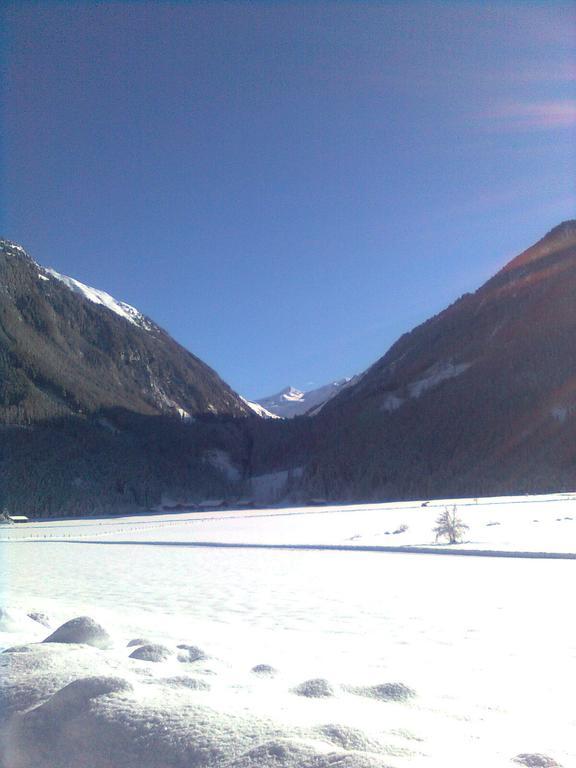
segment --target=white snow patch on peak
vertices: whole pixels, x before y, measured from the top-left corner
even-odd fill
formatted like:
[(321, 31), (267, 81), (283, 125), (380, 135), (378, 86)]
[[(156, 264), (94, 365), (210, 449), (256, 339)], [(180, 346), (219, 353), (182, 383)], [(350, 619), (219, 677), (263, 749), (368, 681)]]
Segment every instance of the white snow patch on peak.
[(305, 396), (304, 392), (293, 387), (290, 386), (281, 391), (280, 396), (281, 399), (290, 402), (298, 402), (303, 400)]
[(255, 402), (250, 401), (245, 398), (241, 396), (241, 400), (254, 412), (260, 417), (267, 419), (278, 419), (282, 417), (275, 414), (269, 411), (261, 405)]
[(359, 380), (360, 376), (353, 376), (332, 382), (319, 388), (304, 392), (290, 386), (275, 395), (259, 399), (256, 403), (277, 416), (289, 418), (299, 415), (313, 415), (319, 412), (325, 404), (341, 391)]
[(91, 302), (105, 307), (119, 316), (137, 326), (148, 330), (152, 330), (153, 326), (137, 309), (126, 303), (119, 301), (104, 291), (90, 287), (75, 279), (61, 274), (50, 268), (44, 268), (44, 272), (66, 285), (71, 291), (82, 296)]
[(23, 247), (16, 243), (12, 241), (8, 240), (4, 238), (0, 238), (0, 248), (6, 248), (17, 251), (29, 257), (30, 259), (29, 255)]

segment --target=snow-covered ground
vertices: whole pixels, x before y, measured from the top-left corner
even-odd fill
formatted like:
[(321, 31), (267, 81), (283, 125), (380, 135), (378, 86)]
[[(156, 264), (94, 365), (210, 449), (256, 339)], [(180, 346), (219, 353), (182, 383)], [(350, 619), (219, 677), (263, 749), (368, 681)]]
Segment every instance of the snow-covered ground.
[[(0, 614), (0, 648), (26, 647), (0, 654), (0, 707), (5, 715), (0, 731), (0, 764), (5, 768), (129, 767), (264, 766), (363, 768), (381, 766), (427, 768), (576, 765), (573, 683), (576, 673), (576, 639), (571, 604), (575, 561), (537, 557), (434, 557), (410, 549), (576, 555), (576, 496), (566, 495), (457, 501), (458, 513), (470, 527), (461, 545), (435, 544), (432, 529), (444, 502), (392, 504), (138, 516), (33, 523), (0, 528), (2, 602), (10, 610)], [(110, 633), (110, 647), (40, 642), (62, 623), (79, 616), (91, 616)], [(140, 652), (161, 661), (130, 658), (135, 637), (167, 648)], [(48, 615), (50, 628), (27, 617), (34, 610)], [(388, 553), (377, 548), (404, 546), (409, 553)], [(201, 648), (205, 657), (191, 661), (197, 654), (179, 645)]]

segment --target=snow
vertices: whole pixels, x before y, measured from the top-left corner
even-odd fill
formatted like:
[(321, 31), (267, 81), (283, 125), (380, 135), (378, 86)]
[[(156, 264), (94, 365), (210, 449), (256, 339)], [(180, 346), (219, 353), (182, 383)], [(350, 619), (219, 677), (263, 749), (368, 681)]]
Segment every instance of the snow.
[(574, 406), (557, 405), (551, 410), (551, 414), (554, 419), (562, 424), (564, 423), (569, 416), (571, 416), (574, 411)]
[(32, 261), (33, 261), (29, 255), (22, 246), (12, 241), (8, 240), (4, 238), (0, 238), (0, 249), (9, 249), (14, 250), (20, 253), (25, 256)]
[[(165, 407), (174, 410), (183, 421), (193, 421), (193, 418), (188, 411), (183, 408), (166, 394), (157, 380), (149, 365), (146, 366), (150, 376), (150, 386), (154, 394), (156, 402), (161, 408)], [(212, 409), (211, 405), (208, 409)]]
[(89, 645), (103, 649), (109, 648), (111, 644), (111, 640), (106, 630), (91, 618), (86, 616), (83, 616), (72, 619), (65, 623), (47, 637), (43, 642), (50, 643), (77, 643)]
[(292, 418), (299, 415), (318, 413), (326, 403), (344, 389), (356, 383), (362, 377), (358, 375), (339, 380), (315, 389), (305, 392), (290, 386), (275, 395), (259, 399), (256, 403), (277, 416), (284, 418)]
[(386, 393), (380, 406), (382, 411), (392, 412), (397, 410), (409, 399), (418, 399), (429, 390), (433, 389), (446, 380), (457, 377), (470, 368), (471, 363), (463, 363), (455, 364), (450, 361), (445, 362), (439, 362), (430, 367), (421, 378), (409, 383), (404, 387), (394, 392)]
[(459, 376), (470, 367), (470, 363), (455, 364), (451, 362), (439, 363), (433, 366), (427, 371), (425, 376), (418, 380), (409, 384), (408, 387), (410, 397), (414, 398), (418, 398), (426, 391), (437, 386), (445, 380)]
[[(61, 274), (50, 268), (44, 268), (44, 273), (56, 279), (64, 284), (73, 292), (80, 295), (91, 302), (105, 307), (119, 316), (137, 326), (150, 331), (153, 327), (150, 321), (135, 308), (126, 303), (119, 301), (104, 291), (90, 287), (75, 279)], [(47, 279), (41, 275), (41, 279)]]
[(383, 410), (390, 412), (397, 410), (404, 402), (404, 400), (396, 395), (392, 394), (387, 394), (384, 399), (381, 406)]
[[(0, 748), (5, 768), (85, 766), (247, 768), (375, 768), (381, 766), (420, 768), (511, 768), (515, 765), (575, 766), (573, 696), (576, 656), (570, 593), (576, 563), (568, 559), (547, 559), (545, 555), (576, 555), (576, 495), (561, 495), (401, 503), (37, 521), (21, 527), (7, 526), (0, 531), (3, 574), (0, 602), (0, 647), (13, 649), (0, 655)], [(112, 648), (98, 648), (86, 644), (42, 642), (64, 622), (88, 616), (110, 636)], [(470, 527), (464, 543), (452, 547), (434, 542), (433, 522), (448, 503), (455, 503), (460, 516)], [(137, 637), (148, 647), (164, 646), (154, 661), (129, 657), (140, 645), (126, 646)], [(520, 557), (420, 555), (418, 546), (434, 552), (528, 554)], [(53, 623), (48, 630), (26, 614), (43, 611)], [(384, 551), (389, 545), (406, 548), (402, 553)]]
[(248, 400), (241, 396), (241, 400), (261, 418), (274, 419), (282, 418), (269, 411), (265, 408), (257, 403)]
[(285, 497), (289, 491), (291, 479), (300, 477), (303, 471), (303, 467), (299, 467), (292, 470), (281, 470), (274, 472), (261, 475), (253, 476), (251, 480), (251, 491), (253, 499), (260, 503), (272, 503)]
[(205, 453), (205, 461), (220, 472), (232, 483), (240, 481), (241, 474), (240, 470), (234, 464), (226, 451), (218, 449), (214, 449)]
[(136, 648), (135, 650), (131, 652), (129, 658), (131, 658), (158, 663), (166, 660), (174, 653), (171, 649), (161, 644), (146, 644)]
[(0, 607), (0, 632), (22, 632), (38, 630), (38, 627), (34, 626), (34, 620), (29, 617), (25, 612)]

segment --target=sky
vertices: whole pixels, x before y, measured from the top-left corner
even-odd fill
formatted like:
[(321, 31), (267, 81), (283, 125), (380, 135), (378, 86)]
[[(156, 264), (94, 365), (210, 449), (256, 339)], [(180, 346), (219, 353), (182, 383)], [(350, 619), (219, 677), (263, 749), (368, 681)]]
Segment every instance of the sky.
[(268, 396), (288, 385), (308, 389), (365, 370), (401, 335), (479, 285), (515, 255), (562, 221), (576, 216), (576, 6), (571, 2), (339, 2), (161, 2), (5, 2), (0, 11), (2, 80), (0, 234), (23, 245), (36, 260), (138, 307), (213, 368), (236, 390), (248, 397)]

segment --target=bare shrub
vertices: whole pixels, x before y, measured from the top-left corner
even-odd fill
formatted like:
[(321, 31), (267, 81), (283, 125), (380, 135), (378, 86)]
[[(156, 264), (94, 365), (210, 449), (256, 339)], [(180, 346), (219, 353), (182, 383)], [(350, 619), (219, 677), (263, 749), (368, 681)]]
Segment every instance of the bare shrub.
[(433, 530), (436, 535), (436, 542), (443, 537), (447, 537), (449, 544), (455, 544), (461, 541), (464, 533), (469, 527), (457, 516), (457, 508), (455, 505), (451, 507), (447, 506), (437, 519), (435, 528)]
[(409, 530), (409, 526), (405, 523), (402, 523), (397, 529), (393, 531), (393, 534), (401, 534), (406, 532)]

